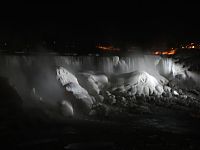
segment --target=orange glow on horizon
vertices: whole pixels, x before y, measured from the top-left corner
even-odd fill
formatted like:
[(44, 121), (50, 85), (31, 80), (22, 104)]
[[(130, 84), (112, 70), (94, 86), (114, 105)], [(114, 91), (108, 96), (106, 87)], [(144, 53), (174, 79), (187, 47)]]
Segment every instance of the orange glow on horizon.
[(176, 49), (171, 48), (173, 49), (166, 51), (156, 51), (155, 50), (154, 55), (172, 55), (176, 54)]
[(95, 46), (98, 48), (103, 51), (120, 51), (120, 49), (119, 48), (115, 48), (111, 46)]

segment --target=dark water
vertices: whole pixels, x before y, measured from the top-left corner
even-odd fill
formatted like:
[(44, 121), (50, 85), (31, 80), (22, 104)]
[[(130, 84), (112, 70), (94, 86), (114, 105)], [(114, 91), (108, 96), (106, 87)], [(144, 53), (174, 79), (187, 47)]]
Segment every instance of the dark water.
[[(22, 129), (18, 129), (12, 128), (7, 129), (2, 132), (1, 137), (2, 146), (6, 146), (7, 148), (20, 149), (121, 149), (185, 149), (199, 149), (199, 134), (192, 132), (182, 132), (177, 133), (166, 129), (166, 131), (155, 128), (151, 126), (152, 122), (156, 123), (155, 122), (156, 119), (152, 119), (150, 118), (146, 119), (141, 116), (137, 116), (141, 118), (138, 124), (137, 120), (134, 124), (107, 122), (103, 121), (99, 122), (100, 121), (78, 120), (74, 120), (64, 124), (59, 123), (59, 124), (54, 123), (50, 124), (43, 124), (26, 127)], [(149, 127), (147, 122), (145, 121), (149, 121)], [(145, 126), (142, 124), (145, 123)]]

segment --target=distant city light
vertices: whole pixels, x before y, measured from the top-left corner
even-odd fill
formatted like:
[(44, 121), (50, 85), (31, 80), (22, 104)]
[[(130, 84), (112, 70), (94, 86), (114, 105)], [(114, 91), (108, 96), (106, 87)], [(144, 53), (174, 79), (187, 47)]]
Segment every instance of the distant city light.
[(118, 48), (116, 48), (112, 46), (96, 46), (97, 48), (103, 51), (120, 51), (120, 49)]
[(182, 46), (182, 48), (191, 49), (200, 49), (200, 45), (196, 43), (190, 43), (184, 46)]
[(154, 51), (154, 55), (172, 55), (176, 54), (176, 49), (174, 48), (169, 49), (171, 50), (159, 51)]
[[(169, 48), (171, 49), (163, 50), (156, 50), (152, 53), (155, 55), (172, 55), (176, 54), (177, 48)], [(200, 49), (200, 44), (192, 42), (188, 44), (183, 45), (185, 44), (182, 44), (181, 47), (183, 49)]]

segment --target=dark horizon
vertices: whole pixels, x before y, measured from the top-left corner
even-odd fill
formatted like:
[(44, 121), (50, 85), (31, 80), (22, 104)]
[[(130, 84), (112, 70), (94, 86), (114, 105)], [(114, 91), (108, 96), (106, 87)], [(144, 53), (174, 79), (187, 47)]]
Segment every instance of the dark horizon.
[[(113, 6), (104, 10), (104, 6), (100, 9), (95, 10), (95, 6), (90, 12), (89, 6), (85, 8), (80, 5), (71, 8), (70, 5), (54, 8), (54, 6), (49, 7), (45, 5), (41, 5), (39, 10), (35, 5), (21, 10), (15, 8), (12, 13), (5, 13), (1, 15), (0, 34), (0, 43), (7, 43), (11, 48), (22, 47), (27, 44), (35, 46), (40, 45), (44, 42), (51, 43), (55, 41), (59, 45), (64, 45), (74, 43), (81, 43), (81, 45), (88, 45), (89, 47), (98, 43), (110, 43), (116, 46), (122, 47), (133, 46), (137, 46), (142, 48), (163, 47), (168, 47), (180, 45), (181, 43), (192, 42), (200, 42), (200, 30), (199, 28), (200, 24), (197, 19), (197, 13), (191, 15), (180, 12), (176, 9), (173, 11), (169, 11), (174, 8), (168, 8), (168, 4), (164, 9), (165, 13), (163, 13), (162, 8), (156, 9), (149, 7), (149, 9), (140, 9), (135, 6), (133, 10), (128, 8), (122, 8)], [(179, 15), (175, 12), (181, 13)]]

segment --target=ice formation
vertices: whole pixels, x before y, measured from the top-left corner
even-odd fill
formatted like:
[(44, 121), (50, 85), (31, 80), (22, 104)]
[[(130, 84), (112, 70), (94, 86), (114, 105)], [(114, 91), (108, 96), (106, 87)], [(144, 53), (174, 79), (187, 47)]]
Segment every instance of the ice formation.
[(92, 105), (94, 101), (98, 100), (100, 92), (104, 90), (103, 87), (107, 86), (111, 87), (112, 91), (118, 90), (116, 91), (126, 92), (130, 95), (137, 95), (135, 94), (148, 96), (151, 95), (161, 95), (164, 91), (163, 86), (157, 79), (146, 72), (142, 71), (136, 71), (129, 73), (122, 74), (113, 76), (110, 77), (110, 84), (108, 84), (108, 79), (106, 75), (95, 75), (91, 73), (80, 73), (77, 75), (78, 79), (71, 73), (66, 69), (60, 66), (57, 70), (57, 77), (60, 81), (63, 86), (65, 86), (67, 92), (72, 92), (72, 93), (77, 99), (81, 99), (82, 100), (90, 106)]
[(90, 73), (80, 73), (78, 74), (79, 82), (90, 94), (99, 94), (100, 91), (108, 84), (108, 80), (107, 76), (102, 74), (98, 75), (97, 75)]
[(112, 82), (113, 86), (113, 90), (117, 90), (121, 89), (121, 91), (129, 92), (129, 94), (133, 95), (137, 94), (140, 95), (142, 94), (147, 96), (150, 95), (154, 94), (157, 95), (161, 95), (163, 92), (163, 85), (157, 81), (158, 80), (146, 72), (142, 71), (135, 71), (133, 72), (119, 75), (114, 78)]
[[(2, 55), (0, 61), (0, 75), (7, 78), (12, 85), (17, 91), (22, 98), (24, 107), (35, 104), (34, 99), (43, 98), (40, 102), (56, 106), (57, 102), (64, 99), (72, 105), (74, 112), (78, 109), (74, 108), (74, 103), (84, 103), (89, 109), (96, 101), (106, 99), (103, 92), (108, 91), (112, 94), (114, 93), (110, 90), (124, 92), (125, 94), (132, 95), (163, 95), (167, 92), (174, 95), (173, 90), (176, 89), (179, 95), (179, 90), (170, 85), (178, 85), (183, 84), (184, 87), (188, 88), (188, 85), (195, 85), (199, 86), (199, 73), (190, 72), (180, 64), (175, 62), (173, 58), (164, 58), (159, 56), (147, 55), (137, 55), (124, 57), (120, 56), (99, 57), (79, 56), (22, 56), (12, 56)], [(179, 75), (188, 78), (188, 84), (183, 83), (182, 81), (177, 79)], [(56, 70), (58, 82), (55, 77), (55, 66), (62, 66)], [(70, 107), (64, 102), (63, 107), (70, 110)], [(166, 87), (168, 80), (170, 84)], [(195, 82), (190, 82), (192, 78)], [(64, 86), (63, 87), (59, 85), (60, 83)], [(172, 81), (176, 81), (174, 84)]]
[(57, 78), (61, 83), (64, 87), (65, 86), (66, 91), (72, 93), (75, 97), (75, 98), (80, 100), (85, 103), (88, 107), (91, 107), (92, 103), (93, 105), (93, 100), (91, 96), (88, 93), (83, 87), (79, 85), (77, 78), (71, 73), (69, 71), (62, 67), (58, 67), (60, 68), (57, 68)]
[(180, 75), (184, 78), (186, 78), (186, 74), (187, 68), (184, 68), (183, 65), (179, 64), (177, 64), (171, 59), (167, 58), (165, 59), (161, 59), (156, 66), (159, 73), (160, 74), (163, 76), (164, 76), (168, 78), (172, 78), (178, 75)]

